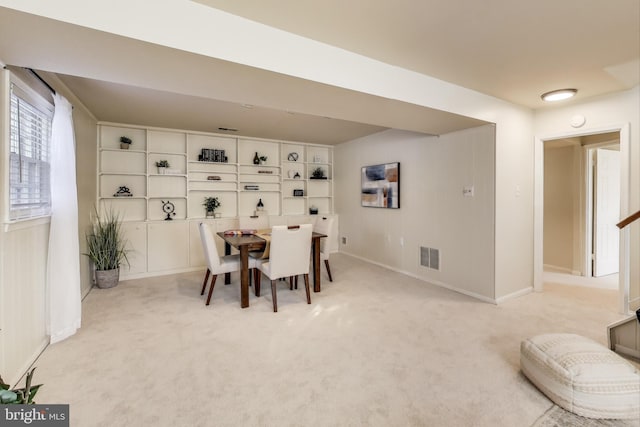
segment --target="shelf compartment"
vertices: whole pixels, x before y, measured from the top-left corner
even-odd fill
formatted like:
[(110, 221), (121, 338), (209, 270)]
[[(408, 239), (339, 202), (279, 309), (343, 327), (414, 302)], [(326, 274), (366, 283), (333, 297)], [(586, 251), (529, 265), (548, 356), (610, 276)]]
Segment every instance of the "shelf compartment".
[(306, 201), (304, 197), (287, 197), (283, 199), (283, 211), (290, 215), (302, 215), (306, 214)]
[(148, 152), (154, 152), (165, 153), (180, 154), (184, 155), (186, 151), (186, 141), (185, 134), (180, 132), (174, 132), (149, 130), (147, 135), (148, 141)]
[(115, 198), (101, 199), (99, 203), (99, 209), (102, 215), (109, 211), (112, 211), (118, 214), (123, 221), (144, 221), (146, 218), (146, 209), (147, 201), (143, 198), (121, 197), (123, 198)]
[(148, 203), (148, 220), (163, 220), (167, 217), (167, 213), (163, 211), (163, 201), (165, 202), (169, 201), (175, 205), (175, 215), (170, 215), (173, 220), (187, 219), (187, 201), (185, 197), (180, 197), (162, 196), (164, 197), (149, 198)]
[[(278, 166), (261, 165), (245, 164), (241, 164), (239, 170), (240, 174), (253, 174), (263, 176), (280, 176), (280, 167)], [(259, 170), (272, 171), (272, 173), (259, 173)]]
[(120, 149), (120, 137), (125, 136), (132, 140), (129, 149), (131, 150), (146, 151), (146, 130), (144, 129), (129, 127), (121, 127), (102, 125), (100, 127), (100, 148)]
[(199, 190), (206, 191), (215, 191), (219, 190), (230, 191), (237, 191), (237, 186), (235, 181), (221, 181), (214, 180), (210, 181), (189, 181), (189, 191)]
[(100, 170), (104, 173), (146, 173), (146, 153), (142, 152), (126, 150), (102, 150), (100, 153)]
[(238, 162), (242, 164), (252, 164), (256, 151), (259, 156), (266, 156), (267, 160), (266, 163), (259, 166), (276, 166), (280, 164), (279, 148), (279, 144), (275, 144), (270, 141), (240, 139), (238, 147), (239, 154), (238, 157)]
[[(236, 139), (234, 138), (194, 134), (187, 134), (187, 153), (189, 161), (197, 161), (203, 149), (215, 149), (224, 150), (229, 163), (237, 163), (236, 148)], [(226, 163), (200, 162), (198, 163), (222, 164)]]
[[(280, 192), (280, 183), (272, 183), (258, 182), (252, 181), (250, 182), (240, 182), (239, 189), (240, 191), (245, 192), (245, 191), (252, 192), (266, 191), (269, 192), (273, 191)], [(249, 185), (256, 185), (260, 188), (257, 190), (252, 190), (246, 189), (244, 187)]]
[(241, 174), (239, 179), (240, 183), (279, 183), (281, 178), (277, 175), (259, 174)]
[(280, 192), (250, 191), (244, 191), (239, 193), (239, 216), (249, 216), (254, 215), (258, 201), (262, 199), (264, 206), (264, 210), (267, 211), (268, 215), (281, 215), (280, 202)]
[(318, 214), (321, 215), (331, 214), (331, 198), (327, 197), (307, 197), (308, 206), (310, 207), (314, 206), (318, 208)]
[(148, 193), (149, 197), (186, 197), (186, 177), (173, 175), (154, 175), (148, 177)]
[(177, 170), (180, 174), (185, 175), (186, 173), (186, 157), (184, 154), (166, 153), (149, 153), (148, 158), (148, 169), (149, 173), (154, 174), (158, 174), (158, 167), (156, 166), (156, 162), (162, 160), (167, 160), (169, 163), (169, 169)]
[(235, 164), (224, 163), (206, 162), (199, 162), (189, 161), (189, 174), (201, 174), (205, 175), (206, 180), (206, 175), (217, 174), (223, 174), (221, 173), (230, 174), (236, 174), (237, 168)]
[(293, 196), (293, 190), (299, 189), (303, 190), (305, 197), (307, 193), (306, 186), (306, 182), (303, 180), (287, 180), (282, 182), (282, 194), (286, 197)]
[[(189, 178), (190, 182), (232, 182), (236, 183), (237, 175), (234, 173), (228, 173), (206, 172), (189, 172)], [(212, 180), (206, 179), (210, 176), (216, 176), (220, 177), (220, 180)]]
[(322, 180), (318, 179), (316, 180), (311, 180), (307, 181), (307, 187), (308, 193), (307, 195), (311, 197), (332, 197), (331, 190), (332, 186), (330, 180)]
[[(281, 164), (290, 163), (305, 163), (305, 146), (301, 144), (295, 144), (283, 143), (281, 149), (282, 153)], [(295, 152), (298, 156), (297, 161), (290, 161), (288, 155)]]
[[(105, 198), (111, 198), (118, 191), (121, 186), (126, 186), (134, 197), (146, 197), (146, 176), (142, 175), (118, 175), (102, 174), (99, 179), (100, 185), (100, 197)], [(120, 197), (123, 199), (131, 197)]]
[(221, 204), (219, 208), (216, 211), (221, 213), (222, 217), (237, 217), (237, 204), (238, 196), (236, 191), (228, 192), (215, 191), (200, 191), (190, 192), (188, 203), (188, 213), (190, 218), (205, 218), (206, 214), (205, 208), (203, 205), (205, 197), (217, 197)]

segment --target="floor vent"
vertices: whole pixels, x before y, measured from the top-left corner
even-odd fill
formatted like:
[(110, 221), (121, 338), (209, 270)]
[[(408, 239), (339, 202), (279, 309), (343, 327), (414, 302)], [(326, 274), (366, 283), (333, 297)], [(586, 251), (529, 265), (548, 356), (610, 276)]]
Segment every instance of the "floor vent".
[(420, 263), (422, 266), (430, 268), (435, 270), (439, 270), (440, 257), (439, 253), (439, 249), (423, 247), (420, 247)]

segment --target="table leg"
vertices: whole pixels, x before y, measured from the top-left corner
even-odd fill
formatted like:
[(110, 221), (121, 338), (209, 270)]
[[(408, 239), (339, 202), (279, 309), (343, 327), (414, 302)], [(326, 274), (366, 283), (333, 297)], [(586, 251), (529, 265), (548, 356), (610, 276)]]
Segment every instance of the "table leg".
[(248, 288), (249, 278), (248, 257), (249, 249), (248, 245), (241, 245), (240, 248), (241, 274), (241, 307), (244, 308), (249, 307), (249, 290)]
[[(230, 255), (231, 253), (231, 245), (227, 242), (225, 242), (225, 255)], [(227, 285), (231, 283), (231, 274), (229, 273), (225, 273), (225, 285)]]
[(314, 292), (321, 292), (321, 281), (320, 258), (320, 239), (318, 238), (313, 239), (312, 249), (313, 257), (313, 266), (314, 288)]

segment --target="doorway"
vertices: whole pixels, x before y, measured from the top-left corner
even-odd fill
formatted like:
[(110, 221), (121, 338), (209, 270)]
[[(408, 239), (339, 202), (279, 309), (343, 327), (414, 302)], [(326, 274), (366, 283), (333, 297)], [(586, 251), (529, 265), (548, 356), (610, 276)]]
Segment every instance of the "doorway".
[[(534, 245), (534, 290), (543, 291), (543, 278), (545, 258), (545, 249), (549, 247), (544, 241), (544, 218), (547, 207), (545, 203), (545, 190), (549, 190), (545, 182), (545, 146), (556, 144), (555, 140), (564, 140), (564, 144), (573, 145), (573, 158), (574, 166), (582, 162), (587, 165), (587, 151), (581, 146), (588, 145), (592, 148), (601, 148), (606, 144), (611, 145), (611, 133), (616, 134), (619, 138), (619, 184), (620, 191), (619, 208), (621, 212), (627, 212), (629, 200), (629, 124), (572, 131), (535, 138), (535, 144)], [(587, 224), (591, 224), (586, 206), (587, 198), (587, 170), (586, 165), (579, 173), (575, 168), (572, 173), (577, 173), (584, 192), (579, 191), (581, 199), (568, 201), (563, 199), (564, 209), (578, 215), (578, 220), (563, 228), (564, 232), (570, 231), (578, 239), (571, 239), (571, 257), (565, 257), (562, 266), (564, 273), (582, 275), (593, 272), (593, 267), (587, 272), (591, 257), (585, 249), (589, 239)], [(618, 258), (619, 274), (618, 284), (619, 296), (619, 309), (621, 313), (628, 313), (628, 305), (624, 295), (628, 295), (629, 281), (629, 263), (627, 249), (622, 245), (619, 250)], [(565, 237), (565, 249), (568, 243)], [(573, 190), (576, 191), (575, 184)]]

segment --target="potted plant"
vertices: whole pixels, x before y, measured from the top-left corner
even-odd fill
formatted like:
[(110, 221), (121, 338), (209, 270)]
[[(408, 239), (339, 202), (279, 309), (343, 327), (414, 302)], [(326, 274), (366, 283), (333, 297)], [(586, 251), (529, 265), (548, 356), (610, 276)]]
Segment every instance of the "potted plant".
[(24, 388), (10, 390), (10, 385), (5, 383), (0, 375), (0, 404), (35, 404), (34, 398), (38, 390), (43, 384), (35, 385), (31, 385), (35, 367), (27, 373)]
[(311, 175), (311, 179), (326, 179), (324, 169), (320, 168), (322, 167), (318, 167), (313, 170)]
[(132, 140), (129, 138), (125, 136), (121, 136), (120, 139), (120, 148), (123, 149), (129, 149), (130, 145), (132, 144)]
[(96, 285), (100, 288), (108, 288), (116, 286), (119, 281), (119, 267), (124, 262), (129, 265), (126, 246), (126, 241), (123, 236), (121, 228), (122, 224), (118, 215), (111, 210), (105, 212), (104, 216), (100, 216), (96, 208), (95, 213), (95, 220), (91, 231), (87, 236), (87, 248), (88, 252), (86, 254), (93, 263), (95, 268), (95, 279)]
[(216, 213), (215, 211), (219, 206), (220, 208), (221, 204), (217, 197), (205, 197), (203, 205), (206, 209), (206, 217), (210, 218), (213, 217), (219, 218), (220, 217), (220, 213)]
[(166, 169), (170, 167), (170, 165), (168, 161), (166, 160), (159, 160), (161, 161), (156, 161), (156, 163), (155, 164), (158, 169), (158, 174), (164, 174), (166, 173)]

